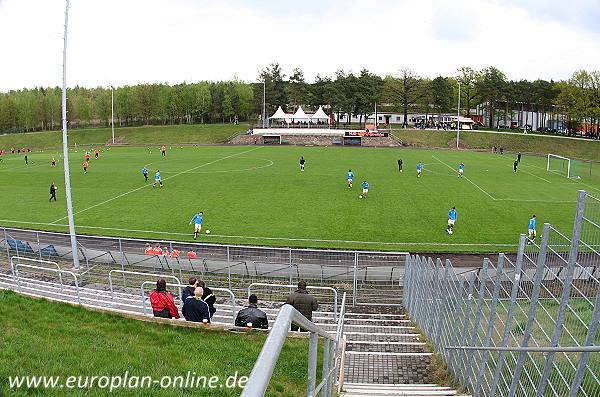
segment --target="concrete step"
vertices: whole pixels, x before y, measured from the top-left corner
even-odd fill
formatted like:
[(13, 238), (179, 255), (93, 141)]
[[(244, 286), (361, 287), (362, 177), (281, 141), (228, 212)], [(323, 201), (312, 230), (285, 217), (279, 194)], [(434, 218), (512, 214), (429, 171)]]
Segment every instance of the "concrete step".
[[(340, 397), (398, 397), (402, 396), (421, 397), (438, 397), (459, 396), (458, 392), (448, 387), (443, 387), (433, 384), (381, 384), (383, 385), (349, 383), (344, 385), (344, 391)], [(464, 395), (460, 395), (460, 397), (469, 397)]]

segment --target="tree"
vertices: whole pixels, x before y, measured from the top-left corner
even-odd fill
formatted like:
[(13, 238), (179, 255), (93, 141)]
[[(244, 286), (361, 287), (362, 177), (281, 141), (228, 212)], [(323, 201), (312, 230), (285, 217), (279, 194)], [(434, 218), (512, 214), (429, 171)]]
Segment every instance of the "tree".
[(469, 118), (471, 109), (477, 102), (478, 94), (476, 87), (479, 79), (481, 78), (481, 74), (477, 71), (469, 67), (462, 67), (458, 70), (456, 79), (461, 82), (461, 108), (466, 109), (465, 115)]
[(292, 73), (289, 79), (289, 82), (287, 86), (287, 96), (289, 101), (289, 105), (295, 108), (302, 105), (306, 105), (307, 103), (306, 98), (307, 100), (308, 85), (304, 79), (304, 75), (301, 69), (295, 68)]
[(408, 123), (408, 112), (409, 108), (415, 105), (420, 96), (419, 90), (421, 80), (417, 73), (412, 70), (407, 68), (402, 68), (399, 72), (397, 77), (388, 76), (385, 80), (384, 89), (386, 99), (400, 105), (404, 115), (403, 127), (407, 127)]
[(481, 77), (477, 82), (476, 86), (482, 100), (487, 102), (485, 104), (488, 110), (489, 123), (487, 124), (491, 127), (493, 127), (494, 121), (493, 123), (497, 100), (502, 99), (502, 94), (506, 84), (506, 77), (504, 73), (495, 67), (487, 67), (481, 71)]
[(438, 115), (449, 112), (452, 110), (454, 94), (453, 96), (453, 87), (451, 84), (449, 79), (444, 77), (439, 76), (432, 80), (429, 85), (432, 95), (432, 103), (434, 111), (436, 111)]

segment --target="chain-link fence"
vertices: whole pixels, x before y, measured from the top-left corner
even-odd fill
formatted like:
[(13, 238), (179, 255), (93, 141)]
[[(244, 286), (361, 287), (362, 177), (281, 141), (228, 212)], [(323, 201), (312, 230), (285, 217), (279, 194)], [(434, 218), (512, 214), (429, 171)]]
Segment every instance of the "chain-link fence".
[[(236, 296), (243, 297), (249, 284), (256, 283), (296, 284), (301, 279), (306, 280), (309, 285), (334, 288), (340, 292), (339, 297), (346, 290), (353, 304), (401, 304), (401, 289), (406, 253), (278, 248), (181, 242), (160, 240), (149, 240), (79, 235), (78, 242), (81, 267), (78, 273), (80, 285), (105, 284), (110, 271), (115, 269), (149, 273), (171, 274), (183, 282), (192, 276), (201, 278), (209, 285), (227, 288), (235, 292)], [(0, 228), (0, 271), (9, 272), (8, 262), (11, 256), (25, 257), (55, 261), (70, 269), (73, 255), (68, 234), (11, 228)], [(139, 280), (148, 281), (142, 276), (121, 275), (118, 286), (125, 288), (139, 288)], [(331, 301), (331, 295), (323, 295), (324, 301)], [(6, 261), (1, 259), (6, 254)]]
[(597, 333), (600, 316), (600, 285), (596, 269), (600, 264), (600, 200), (580, 190), (573, 230), (570, 238), (549, 224), (544, 225), (541, 241), (532, 241), (521, 235), (515, 263), (501, 253), (495, 262), (486, 258), (480, 268), (465, 272), (453, 267), (451, 262), (413, 256), (408, 258), (404, 288), (404, 302), (413, 320), (424, 332), (444, 359), (454, 379), (465, 387), (475, 396), (600, 396), (600, 347), (596, 346), (600, 339)]

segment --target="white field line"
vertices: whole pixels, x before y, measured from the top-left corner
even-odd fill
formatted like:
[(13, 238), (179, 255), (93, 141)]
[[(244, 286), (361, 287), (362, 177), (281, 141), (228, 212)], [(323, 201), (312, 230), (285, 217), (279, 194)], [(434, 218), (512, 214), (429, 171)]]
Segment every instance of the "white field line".
[(534, 177), (542, 180), (548, 183), (552, 183), (552, 182), (546, 179), (536, 175), (530, 172), (524, 170), (520, 170), (523, 172)]
[[(237, 153), (214, 160), (210, 162), (206, 163), (200, 165), (177, 173), (164, 179), (164, 181), (168, 180), (189, 172), (215, 163), (229, 158), (234, 157), (260, 149), (262, 147), (258, 147), (243, 152)], [(75, 212), (74, 215), (76, 215), (89, 210), (105, 204), (115, 200), (153, 185), (151, 184), (145, 184), (141, 186), (113, 197), (109, 199), (91, 206), (79, 211)], [(62, 217), (51, 223), (53, 224), (68, 218), (66, 217)]]
[[(463, 178), (472, 184), (482, 192), (485, 194), (494, 201), (498, 200), (495, 198), (490, 194), (478, 185), (471, 181), (468, 177), (464, 176)], [(449, 165), (445, 163), (434, 155), (432, 155), (432, 157), (455, 172), (458, 173), (458, 171)]]
[(531, 164), (526, 165), (529, 166), (537, 168), (546, 171), (546, 172), (551, 172), (562, 177), (567, 179), (567, 181), (568, 181), (575, 184), (580, 184), (600, 192), (600, 188), (592, 186), (580, 181), (581, 180), (576, 180), (568, 178), (564, 175), (555, 171), (549, 170), (551, 171), (549, 171), (545, 168)]
[[(325, 239), (296, 238), (276, 237), (230, 235), (211, 234), (209, 235), (202, 235), (208, 238), (215, 237), (235, 239), (262, 240), (289, 241), (311, 242), (334, 243), (363, 244), (397, 246), (429, 246), (433, 245), (444, 246), (470, 246), (477, 247), (481, 246), (500, 247), (516, 247), (518, 244), (502, 244), (480, 243), (450, 243), (428, 242), (389, 242), (367, 241), (347, 240)], [(117, 228), (81, 225), (76, 225), (77, 228), (84, 229), (101, 230), (148, 234), (180, 236), (191, 236), (193, 233), (170, 232), (146, 230)], [(8, 223), (32, 225), (53, 226), (58, 226), (67, 227), (67, 224), (22, 221), (12, 220), (0, 219), (0, 223)]]

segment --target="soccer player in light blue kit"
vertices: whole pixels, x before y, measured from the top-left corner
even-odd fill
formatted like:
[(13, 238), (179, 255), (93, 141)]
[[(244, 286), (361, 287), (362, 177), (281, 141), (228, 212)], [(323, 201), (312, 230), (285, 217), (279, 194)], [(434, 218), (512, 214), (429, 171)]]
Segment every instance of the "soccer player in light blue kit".
[(451, 235), (453, 234), (453, 227), (457, 219), (457, 212), (454, 206), (453, 206), (451, 210), (448, 211), (448, 222), (447, 233)]
[(417, 177), (420, 177), (421, 175), (422, 169), (423, 167), (421, 162), (418, 162), (417, 167), (416, 165), (417, 173)]
[(536, 236), (536, 227), (537, 219), (536, 221), (536, 216), (535, 213), (529, 221), (528, 228), (528, 232), (529, 240), (533, 242)]
[(369, 189), (369, 183), (367, 181), (363, 181), (362, 186), (362, 197), (367, 198)]
[(353, 180), (354, 174), (350, 168), (347, 173), (347, 178), (348, 188), (352, 188), (353, 184)]
[(459, 165), (458, 175), (459, 177), (463, 177), (464, 171), (464, 163), (461, 162)]
[(195, 223), (194, 234), (194, 239), (196, 239), (199, 232), (201, 231), (203, 219), (203, 211), (199, 211), (198, 213), (193, 216), (189, 223), (191, 225), (193, 221)]
[(163, 184), (161, 179), (161, 175), (159, 170), (157, 170), (157, 172), (155, 174), (155, 181), (153, 185), (153, 187), (156, 187), (157, 182), (160, 186), (161, 187), (163, 187)]
[(141, 171), (145, 179), (145, 182), (149, 181), (148, 180), (148, 175), (149, 171), (147, 167), (145, 165)]

